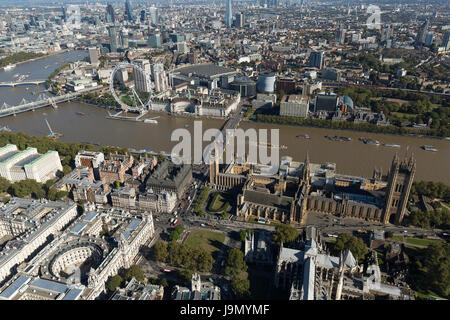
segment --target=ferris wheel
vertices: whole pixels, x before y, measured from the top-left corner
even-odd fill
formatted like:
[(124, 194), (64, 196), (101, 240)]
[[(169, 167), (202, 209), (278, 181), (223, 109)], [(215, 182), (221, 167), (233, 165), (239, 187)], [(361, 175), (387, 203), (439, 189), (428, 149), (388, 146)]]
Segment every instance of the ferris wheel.
[(116, 73), (120, 70), (129, 68), (131, 67), (145, 77), (143, 79), (149, 79), (150, 75), (142, 68), (138, 65), (134, 64), (130, 62), (119, 62), (115, 67), (112, 73), (111, 73), (109, 89), (111, 94), (117, 102), (121, 107), (123, 111), (139, 112), (140, 113), (144, 112), (149, 109), (152, 101), (152, 92), (151, 87), (149, 94), (148, 99), (144, 104), (137, 93), (134, 88), (134, 86), (131, 86), (132, 96), (132, 100), (135, 102), (136, 106), (130, 106), (122, 101), (116, 93), (114, 89), (114, 81)]

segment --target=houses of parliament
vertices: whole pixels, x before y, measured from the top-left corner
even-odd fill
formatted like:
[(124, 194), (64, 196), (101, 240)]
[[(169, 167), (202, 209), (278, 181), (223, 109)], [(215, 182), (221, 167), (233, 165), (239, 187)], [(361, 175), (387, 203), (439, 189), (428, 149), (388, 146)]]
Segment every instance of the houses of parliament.
[(409, 195), (416, 169), (416, 161), (413, 155), (402, 159), (396, 154), (393, 159), (388, 173), (384, 176), (380, 170), (375, 170), (372, 178), (355, 177), (336, 173), (336, 167), (335, 163), (317, 164), (311, 163), (308, 155), (303, 163), (294, 161), (291, 157), (282, 157), (277, 175), (263, 166), (252, 164), (247, 162), (230, 164), (221, 170), (217, 162), (210, 164), (209, 175), (209, 183), (213, 188), (223, 191), (232, 191), (237, 193), (236, 215), (243, 218), (247, 221), (254, 219), (263, 218), (267, 221), (271, 221), (297, 225), (304, 225), (309, 213), (315, 213), (328, 214), (344, 218), (352, 218), (383, 223), (400, 224), (403, 220)]

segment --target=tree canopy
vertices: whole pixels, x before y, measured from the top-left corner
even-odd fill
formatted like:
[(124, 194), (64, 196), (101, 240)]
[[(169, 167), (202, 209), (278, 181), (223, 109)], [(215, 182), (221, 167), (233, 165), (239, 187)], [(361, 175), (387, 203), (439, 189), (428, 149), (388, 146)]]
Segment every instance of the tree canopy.
[(357, 260), (361, 259), (368, 253), (368, 249), (366, 245), (362, 239), (354, 236), (348, 233), (340, 233), (338, 236), (334, 245), (334, 250), (338, 252), (344, 251), (349, 249)]
[(297, 238), (299, 234), (297, 230), (293, 227), (289, 225), (281, 224), (283, 225), (277, 225), (275, 230), (275, 234), (273, 236), (274, 241), (279, 245), (282, 243), (288, 243), (293, 241)]
[(188, 269), (193, 271), (202, 272), (208, 272), (211, 270), (214, 263), (214, 259), (210, 253), (200, 248), (195, 248), (176, 242), (170, 242), (168, 245), (163, 242), (157, 242), (154, 246), (154, 252), (153, 250), (154, 258), (158, 261), (165, 262), (171, 265)]
[(231, 288), (235, 295), (239, 298), (244, 298), (249, 296), (250, 294), (250, 283), (249, 279), (245, 276), (239, 275), (234, 275), (231, 281)]
[(183, 227), (179, 225), (174, 228), (174, 230), (169, 234), (170, 241), (177, 241), (180, 237), (181, 235), (184, 231), (184, 227)]
[(123, 280), (119, 275), (115, 275), (115, 276), (109, 278), (106, 285), (107, 289), (112, 292), (116, 290), (116, 288), (120, 286)]
[(450, 244), (443, 242), (433, 243), (426, 248), (424, 252), (424, 257), (421, 270), (425, 273), (426, 282), (425, 283), (428, 287), (444, 297), (449, 298), (450, 296)]
[(225, 266), (225, 273), (235, 275), (247, 270), (247, 265), (244, 259), (244, 254), (241, 250), (234, 248), (233, 248), (228, 251), (228, 254)]
[(133, 265), (126, 269), (124, 273), (124, 277), (123, 277), (125, 281), (129, 281), (134, 277), (137, 281), (142, 282), (144, 281), (144, 274), (141, 268), (137, 265)]

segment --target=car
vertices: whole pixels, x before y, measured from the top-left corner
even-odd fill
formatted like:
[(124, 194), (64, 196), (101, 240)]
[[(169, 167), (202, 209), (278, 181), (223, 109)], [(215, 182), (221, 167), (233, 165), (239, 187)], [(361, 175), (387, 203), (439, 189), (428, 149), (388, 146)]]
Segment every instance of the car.
[(408, 231), (407, 230), (403, 230), (403, 233), (407, 233)]

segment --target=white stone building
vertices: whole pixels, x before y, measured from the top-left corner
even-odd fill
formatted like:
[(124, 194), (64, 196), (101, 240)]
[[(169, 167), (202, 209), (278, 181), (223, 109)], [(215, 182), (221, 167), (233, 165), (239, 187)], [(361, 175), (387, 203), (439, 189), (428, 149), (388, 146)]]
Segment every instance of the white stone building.
[(33, 179), (39, 182), (44, 182), (55, 177), (55, 175), (58, 170), (62, 171), (62, 167), (58, 152), (54, 151), (48, 151), (46, 154), (42, 155), (38, 153), (36, 148), (29, 147), (23, 151), (19, 151), (15, 145), (9, 144), (0, 149), (0, 175), (12, 182), (28, 179)]

